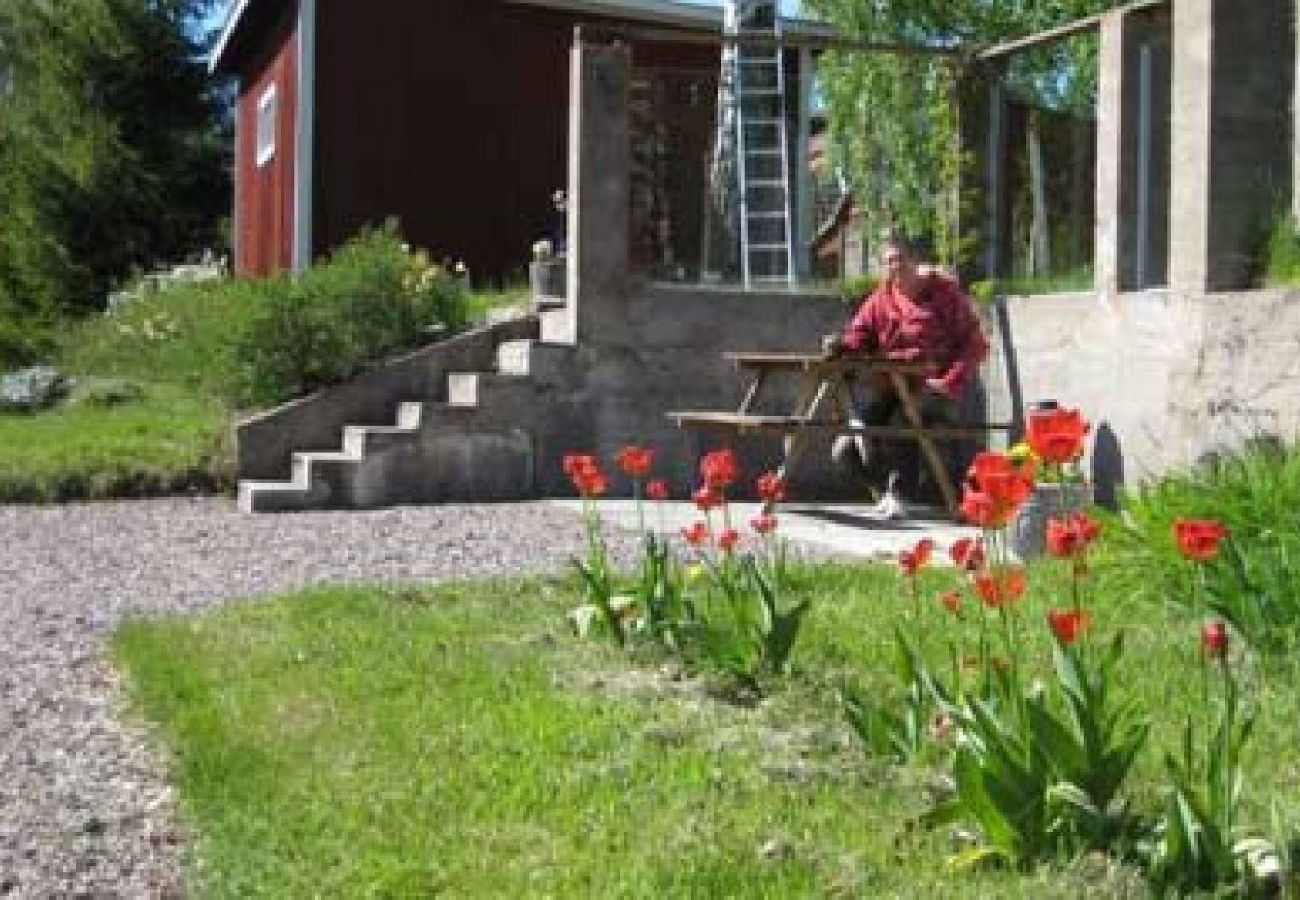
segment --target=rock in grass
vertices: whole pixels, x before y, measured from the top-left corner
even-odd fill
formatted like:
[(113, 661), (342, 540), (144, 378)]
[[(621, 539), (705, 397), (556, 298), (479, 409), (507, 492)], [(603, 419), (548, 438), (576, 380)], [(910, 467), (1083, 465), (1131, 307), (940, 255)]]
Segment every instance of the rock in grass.
[(136, 382), (124, 379), (96, 378), (79, 378), (69, 391), (67, 402), (69, 406), (85, 406), (97, 408), (109, 408), (138, 402), (143, 399), (145, 392), (143, 386)]
[(53, 406), (66, 394), (69, 381), (51, 366), (33, 366), (0, 376), (0, 411), (15, 412), (34, 412)]

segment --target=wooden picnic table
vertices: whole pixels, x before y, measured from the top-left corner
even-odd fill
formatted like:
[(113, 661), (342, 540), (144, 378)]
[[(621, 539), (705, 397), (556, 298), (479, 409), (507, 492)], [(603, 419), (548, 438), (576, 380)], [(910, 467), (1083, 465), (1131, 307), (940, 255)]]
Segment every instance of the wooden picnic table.
[[(867, 437), (906, 438), (915, 440), (950, 512), (956, 512), (959, 500), (936, 441), (985, 437), (990, 430), (1010, 430), (1008, 424), (978, 423), (962, 426), (925, 426), (913, 386), (932, 369), (927, 364), (893, 361), (876, 356), (786, 352), (730, 352), (723, 355), (751, 377), (735, 411), (684, 411), (667, 413), (680, 427), (701, 426), (727, 427), (742, 433), (749, 431), (785, 434), (784, 459), (778, 471), (784, 478), (805, 448), (809, 435), (816, 433), (853, 434)], [(886, 376), (897, 394), (906, 424), (902, 425), (850, 425), (851, 406), (850, 381), (859, 376)], [(774, 375), (793, 375), (799, 379), (797, 399), (790, 415), (755, 414), (753, 410), (763, 388)]]

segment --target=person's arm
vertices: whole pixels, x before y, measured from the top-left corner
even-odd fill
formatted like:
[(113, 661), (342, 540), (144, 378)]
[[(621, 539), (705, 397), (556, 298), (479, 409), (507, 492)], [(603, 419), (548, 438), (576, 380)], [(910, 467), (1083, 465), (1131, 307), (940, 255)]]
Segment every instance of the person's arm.
[(945, 299), (949, 307), (948, 321), (953, 337), (953, 356), (948, 368), (932, 381), (931, 387), (954, 399), (958, 397), (970, 380), (974, 377), (989, 351), (989, 345), (982, 332), (979, 320), (974, 311), (971, 302), (955, 284), (949, 283)]
[(849, 352), (872, 352), (879, 347), (879, 337), (877, 325), (876, 304), (877, 294), (873, 293), (866, 298), (840, 337), (840, 344), (842, 349)]

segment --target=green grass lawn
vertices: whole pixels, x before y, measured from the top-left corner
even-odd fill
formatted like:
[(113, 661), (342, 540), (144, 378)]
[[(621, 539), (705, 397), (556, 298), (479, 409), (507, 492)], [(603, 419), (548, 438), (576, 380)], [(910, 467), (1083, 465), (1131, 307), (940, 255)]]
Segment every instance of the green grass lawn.
[(180, 387), (150, 384), (139, 399), (110, 406), (92, 404), (64, 405), (34, 414), (0, 414), (0, 501), (20, 502), (91, 499), (113, 496), (151, 494), (194, 488), (210, 490), (227, 486), (231, 480), (228, 444), (229, 412), (223, 404), (200, 397)]
[[(851, 672), (877, 696), (897, 695), (890, 654), (892, 624), (910, 614), (891, 569), (837, 566), (798, 570), (797, 590), (816, 599), (791, 675), (760, 703), (741, 704), (693, 679), (675, 680), (656, 659), (631, 659), (603, 644), (570, 636), (563, 614), (578, 601), (568, 581), (476, 582), (421, 589), (330, 589), (232, 606), (198, 618), (130, 622), (115, 636), (114, 655), (129, 673), (138, 709), (161, 728), (195, 841), (190, 872), (196, 893), (214, 897), (310, 896), (799, 897), (805, 896), (1006, 897), (1143, 896), (1140, 875), (1127, 868), (1068, 861), (1030, 873), (950, 871), (944, 862), (956, 850), (950, 830), (925, 831), (912, 823), (927, 807), (937, 768), (904, 768), (868, 758), (841, 722), (831, 686)], [(1130, 640), (1123, 682), (1153, 715), (1156, 728), (1130, 794), (1154, 812), (1160, 796), (1163, 751), (1174, 746), (1183, 715), (1200, 709), (1195, 625), (1172, 611), (1098, 600), (1097, 627), (1125, 626)], [(1247, 764), (1250, 820), (1267, 825), (1270, 798), (1292, 798), (1300, 775), (1294, 715), (1300, 704), (1294, 673), (1253, 673), (1262, 712)], [(948, 641), (970, 639), (936, 605), (916, 630), (941, 657)], [(1044, 660), (1048, 642), (1037, 601), (1029, 600), (1024, 637)], [(927, 596), (945, 576), (929, 575)]]

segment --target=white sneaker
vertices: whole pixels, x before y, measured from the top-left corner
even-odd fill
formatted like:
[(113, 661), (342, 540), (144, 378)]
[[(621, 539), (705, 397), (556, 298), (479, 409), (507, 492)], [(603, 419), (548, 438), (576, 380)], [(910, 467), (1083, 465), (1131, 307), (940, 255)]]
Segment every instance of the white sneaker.
[(892, 471), (888, 477), (885, 490), (878, 501), (869, 511), (870, 517), (884, 521), (890, 521), (904, 518), (906, 514), (905, 506), (897, 490), (898, 472)]

